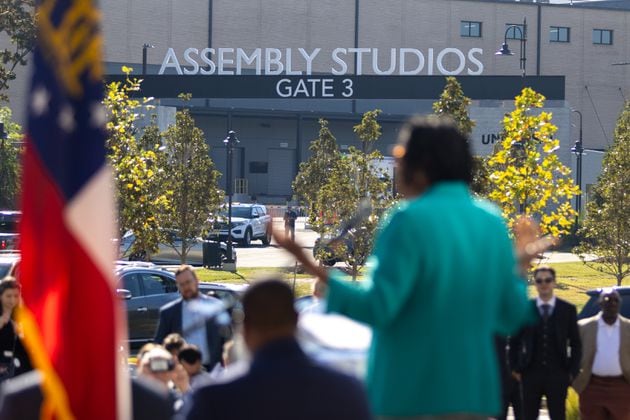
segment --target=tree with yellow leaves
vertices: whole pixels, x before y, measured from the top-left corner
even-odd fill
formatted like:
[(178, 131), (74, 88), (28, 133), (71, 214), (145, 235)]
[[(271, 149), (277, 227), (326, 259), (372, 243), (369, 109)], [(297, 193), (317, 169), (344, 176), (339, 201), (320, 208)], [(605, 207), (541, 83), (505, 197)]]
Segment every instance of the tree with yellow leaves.
[(137, 99), (132, 96), (140, 89), (141, 80), (130, 77), (132, 69), (128, 67), (122, 67), (127, 77), (124, 82), (113, 82), (107, 85), (103, 104), (108, 112), (107, 135), (108, 160), (112, 167), (116, 181), (118, 208), (118, 223), (121, 235), (131, 230), (136, 238), (129, 251), (134, 259), (149, 260), (151, 254), (157, 251), (162, 235), (160, 219), (169, 207), (169, 191), (164, 189), (165, 170), (163, 153), (160, 149), (161, 143), (157, 126), (153, 123), (144, 129), (141, 140), (137, 137), (141, 134), (137, 126), (143, 110), (150, 109), (151, 98)]
[(499, 205), (508, 224), (511, 228), (518, 215), (525, 214), (533, 217), (539, 221), (543, 233), (557, 236), (568, 233), (575, 219), (576, 213), (571, 204), (571, 198), (578, 194), (579, 189), (574, 183), (570, 175), (570, 169), (561, 163), (556, 152), (560, 146), (559, 140), (553, 137), (558, 128), (551, 122), (553, 114), (541, 110), (544, 106), (545, 97), (530, 88), (525, 88), (515, 99), (515, 109), (503, 119), (503, 139), (499, 147), (489, 160), (491, 191), (488, 197)]

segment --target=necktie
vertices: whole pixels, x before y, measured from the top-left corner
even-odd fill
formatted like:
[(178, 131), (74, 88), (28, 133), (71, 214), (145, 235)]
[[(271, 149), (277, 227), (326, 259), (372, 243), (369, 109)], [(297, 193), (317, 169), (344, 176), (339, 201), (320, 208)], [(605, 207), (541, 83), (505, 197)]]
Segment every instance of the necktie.
[(542, 317), (545, 322), (548, 318), (550, 313), (550, 305), (548, 304), (543, 304), (542, 306), (541, 304), (542, 312)]

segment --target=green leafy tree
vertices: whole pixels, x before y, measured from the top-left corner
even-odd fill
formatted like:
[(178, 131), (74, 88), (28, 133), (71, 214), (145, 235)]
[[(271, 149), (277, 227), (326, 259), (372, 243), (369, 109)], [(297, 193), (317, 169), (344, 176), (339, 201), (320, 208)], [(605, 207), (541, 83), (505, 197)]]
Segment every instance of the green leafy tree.
[(315, 231), (321, 234), (325, 225), (325, 221), (321, 216), (317, 206), (317, 197), (321, 188), (326, 182), (335, 166), (341, 157), (336, 140), (329, 128), (328, 121), (320, 118), (319, 122), (320, 128), (318, 137), (311, 142), (309, 149), (312, 153), (307, 161), (300, 163), (298, 173), (292, 184), (293, 190), (295, 194), (302, 203), (306, 204), (308, 209), (309, 221)]
[[(363, 200), (370, 200), (372, 214), (360, 223), (350, 234), (347, 241), (339, 244), (335, 250), (336, 256), (341, 256), (348, 267), (353, 278), (356, 278), (372, 249), (375, 230), (383, 213), (393, 202), (390, 189), (390, 181), (387, 175), (376, 167), (375, 163), (383, 159), (381, 152), (374, 149), (374, 145), (381, 135), (381, 127), (377, 120), (380, 110), (365, 112), (360, 124), (354, 126), (354, 131), (362, 142), (361, 150), (351, 146), (347, 155), (337, 161), (330, 172), (318, 194), (316, 204), (321, 210), (321, 220), (328, 222), (322, 227), (334, 234), (344, 221), (349, 220), (356, 212)], [(330, 257), (327, 255), (319, 255), (319, 259)]]
[(603, 160), (603, 167), (597, 183), (593, 190), (593, 199), (588, 203), (586, 216), (580, 231), (583, 241), (574, 251), (581, 255), (588, 254), (594, 254), (599, 257), (596, 261), (590, 262), (582, 259), (587, 265), (597, 270), (614, 276), (618, 286), (622, 283), (623, 279), (630, 274), (630, 194), (628, 190), (630, 183), (630, 101), (627, 101), (623, 110), (619, 117), (616, 125), (613, 145), (607, 151)]
[(18, 65), (25, 65), (27, 55), (34, 49), (36, 36), (35, 5), (35, 0), (0, 0), (0, 37), (4, 34), (11, 40), (11, 47), (0, 50), (0, 101), (8, 101), (8, 97), (5, 92), (9, 87), (9, 82), (16, 77), (15, 70)]
[(162, 236), (161, 217), (169, 208), (169, 193), (164, 184), (165, 170), (164, 166), (165, 158), (160, 150), (159, 130), (154, 122), (145, 129), (140, 140), (137, 124), (143, 110), (150, 109), (151, 97), (140, 100), (133, 98), (133, 93), (139, 90), (141, 81), (130, 77), (131, 68), (123, 67), (123, 71), (127, 74), (126, 82), (113, 82), (107, 85), (103, 103), (109, 114), (109, 119), (106, 126), (108, 133), (106, 144), (108, 148), (108, 159), (115, 175), (118, 204), (118, 222), (121, 235), (131, 230), (136, 238), (130, 250), (132, 257), (140, 259), (149, 259), (151, 254), (156, 252)]
[[(455, 77), (447, 77), (445, 87), (440, 97), (433, 105), (433, 111), (436, 115), (445, 116), (452, 118), (461, 133), (469, 138), (475, 125), (474, 121), (470, 119), (468, 109), (471, 103), (471, 99), (465, 96), (460, 84)], [(490, 191), (489, 172), (486, 159), (482, 157), (474, 157), (473, 178), (471, 189), (476, 193), (483, 196), (487, 195)]]
[(571, 198), (577, 194), (579, 190), (570, 176), (570, 169), (563, 165), (555, 152), (559, 147), (559, 140), (552, 137), (558, 128), (551, 122), (552, 114), (536, 110), (544, 107), (545, 97), (530, 88), (525, 88), (520, 95), (515, 98), (515, 109), (503, 119), (503, 140), (488, 162), (491, 171), (490, 180), (492, 187), (489, 198), (494, 201), (502, 208), (503, 215), (511, 228), (518, 214), (524, 213), (538, 219), (543, 233), (557, 236), (568, 233), (574, 221), (576, 213), (571, 204)]
[(439, 99), (433, 105), (433, 110), (436, 115), (448, 116), (454, 120), (460, 132), (467, 137), (471, 136), (472, 131), (475, 126), (475, 122), (469, 118), (468, 108), (471, 103), (471, 99), (465, 96), (460, 84), (455, 77), (447, 77), (445, 87)]
[[(188, 109), (178, 110), (175, 117), (175, 124), (170, 126), (164, 133), (166, 153), (168, 154), (168, 175), (166, 181), (168, 188), (172, 192), (171, 207), (167, 215), (164, 225), (174, 236), (166, 237), (180, 257), (182, 263), (185, 263), (187, 254), (199, 236), (203, 235), (207, 231), (209, 224), (208, 220), (211, 213), (215, 213), (223, 201), (224, 193), (218, 186), (218, 179), (221, 174), (216, 169), (209, 155), (209, 148), (205, 141), (203, 131), (197, 127)], [(191, 95), (179, 95), (182, 99), (189, 100)]]
[(0, 133), (0, 209), (5, 208), (12, 209), (17, 207), (20, 188), (21, 164), (20, 158), (21, 152), (21, 143), (23, 137), (21, 127), (16, 123), (12, 121), (12, 113), (10, 108), (6, 107), (0, 107), (0, 122), (4, 125), (3, 129), (5, 133)]

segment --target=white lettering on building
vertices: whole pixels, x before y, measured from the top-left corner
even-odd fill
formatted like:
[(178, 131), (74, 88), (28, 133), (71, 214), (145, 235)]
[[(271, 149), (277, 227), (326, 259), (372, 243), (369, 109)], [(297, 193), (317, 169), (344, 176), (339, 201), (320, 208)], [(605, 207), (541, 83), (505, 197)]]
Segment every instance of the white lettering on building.
[[(246, 74), (267, 75), (300, 75), (311, 76), (317, 60), (323, 60), (320, 47), (310, 50), (299, 48), (295, 51), (291, 48), (282, 49), (274, 48), (259, 48), (246, 50), (241, 48), (217, 48), (205, 48), (200, 51), (196, 48), (187, 48), (183, 53), (183, 60), (181, 65), (174, 48), (168, 48), (158, 74), (162, 75), (168, 70), (179, 75), (239, 75)], [(330, 55), (330, 59), (334, 63), (327, 72), (338, 77), (348, 74), (349, 70), (356, 67), (354, 74), (359, 76), (365, 74), (410, 76), (424, 74), (458, 75), (464, 73), (470, 75), (481, 75), (484, 68), (481, 58), (484, 51), (480, 48), (471, 48), (467, 53), (455, 48), (445, 48), (437, 51), (429, 47), (426, 52), (413, 48), (390, 48), (389, 54), (381, 52), (376, 48), (335, 48)], [(312, 91), (309, 87), (299, 86), (299, 93), (306, 93)]]

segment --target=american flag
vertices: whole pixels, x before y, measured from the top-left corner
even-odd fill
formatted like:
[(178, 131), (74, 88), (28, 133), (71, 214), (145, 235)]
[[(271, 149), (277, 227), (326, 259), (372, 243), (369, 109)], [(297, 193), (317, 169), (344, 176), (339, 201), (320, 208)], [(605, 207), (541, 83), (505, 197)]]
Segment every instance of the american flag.
[(117, 394), (126, 395), (130, 383), (124, 377), (118, 346), (125, 332), (121, 304), (116, 297), (112, 265), (115, 255), (111, 240), (115, 234), (115, 209), (110, 171), (106, 163), (105, 132), (106, 113), (101, 104), (103, 90), (101, 49), (102, 39), (99, 30), (99, 13), (90, 0), (42, 0), (38, 8), (38, 42), (33, 58), (34, 69), (28, 111), (29, 116), (23, 174), (21, 236), (21, 276), (23, 303), (19, 315), (25, 342), (34, 365), (43, 373), (44, 404), (41, 418), (70, 419), (107, 419), (128, 418), (128, 408)]

